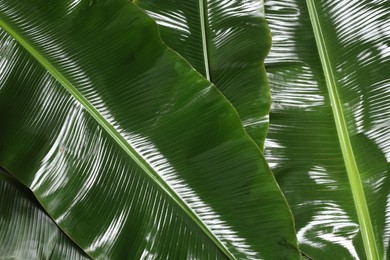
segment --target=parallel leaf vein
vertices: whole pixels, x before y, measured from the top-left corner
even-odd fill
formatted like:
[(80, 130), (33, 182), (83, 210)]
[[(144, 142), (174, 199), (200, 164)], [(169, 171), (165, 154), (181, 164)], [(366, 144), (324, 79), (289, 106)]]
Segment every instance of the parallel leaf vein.
[(99, 124), (116, 142), (139, 166), (143, 169), (145, 173), (161, 187), (186, 213), (216, 245), (228, 258), (233, 259), (235, 258), (222, 243), (193, 211), (181, 198), (154, 170), (116, 130), (80, 92), (43, 56), (33, 48), (33, 46), (24, 39), (14, 30), (8, 25), (4, 21), (0, 20), (0, 26), (7, 32), (41, 64), (45, 68), (71, 93), (71, 95), (77, 99), (89, 113)]
[(367, 203), (359, 171), (354, 154), (347, 127), (339, 94), (338, 95), (337, 85), (334, 72), (332, 68), (328, 52), (317, 11), (315, 5), (314, 0), (306, 0), (312, 25), (319, 54), (323, 69), (334, 117), (337, 131), (342, 152), (350, 184), (360, 226), (365, 250), (368, 259), (379, 259), (379, 255)]

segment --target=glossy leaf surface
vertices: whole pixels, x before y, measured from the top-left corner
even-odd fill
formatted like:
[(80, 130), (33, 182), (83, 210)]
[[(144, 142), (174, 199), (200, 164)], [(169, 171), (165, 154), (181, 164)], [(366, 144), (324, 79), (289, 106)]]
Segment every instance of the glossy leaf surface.
[(216, 88), (192, 69), (185, 60), (161, 43), (155, 23), (137, 7), (125, 0), (62, 2), (42, 0), (25, 1), (1, 0), (1, 46), (0, 123), (0, 164), (32, 190), (45, 209), (60, 227), (91, 257), (101, 259), (138, 259), (143, 258), (164, 259), (265, 258), (272, 256), (296, 258), (298, 253), (291, 215), (284, 199), (260, 151), (244, 130), (235, 110)]
[(159, 29), (163, 40), (167, 45), (180, 54), (199, 72), (217, 86), (220, 91), (229, 99), (237, 110), (245, 129), (262, 150), (268, 128), (270, 99), (268, 85), (264, 68), (264, 60), (270, 48), (271, 40), (269, 29), (264, 18), (263, 2), (259, 0), (224, 1), (216, 0), (138, 0), (134, 2), (146, 11), (159, 25)]
[(76, 260), (81, 259), (89, 259), (82, 250), (69, 239), (56, 225), (45, 212), (36, 200), (30, 190), (11, 179), (6, 172), (0, 169), (0, 259), (72, 259)]
[(389, 259), (390, 223), (390, 163), (390, 72), (390, 1), (312, 1), (284, 0), (266, 2), (266, 14), (273, 37), (273, 47), (266, 63), (273, 100), (270, 117), (269, 139), (266, 144), (265, 153), (280, 185), (290, 204), (295, 217), (297, 233), (301, 250), (315, 259), (329, 259), (330, 254), (334, 259)]

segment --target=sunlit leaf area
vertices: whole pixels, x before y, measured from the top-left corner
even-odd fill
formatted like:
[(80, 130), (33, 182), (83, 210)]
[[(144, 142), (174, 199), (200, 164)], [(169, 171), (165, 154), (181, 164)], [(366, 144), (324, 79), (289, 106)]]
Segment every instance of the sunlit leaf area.
[(390, 259), (390, 1), (386, 0), (46, 0), (0, 0), (0, 259), (111, 259), (115, 260), (132, 259), (266, 259), (361, 259), (375, 260)]

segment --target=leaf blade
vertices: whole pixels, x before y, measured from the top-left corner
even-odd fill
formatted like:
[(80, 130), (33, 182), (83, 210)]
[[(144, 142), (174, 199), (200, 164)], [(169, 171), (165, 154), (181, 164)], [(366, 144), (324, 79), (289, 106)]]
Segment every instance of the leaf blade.
[(336, 127), (345, 164), (350, 183), (359, 221), (362, 231), (363, 243), (368, 259), (378, 259), (379, 255), (371, 222), (371, 220), (363, 187), (350, 139), (342, 108), (340, 97), (337, 90), (337, 84), (335, 78), (335, 74), (332, 70), (326, 45), (315, 5), (315, 3), (311, 0), (307, 0), (307, 4), (317, 45), (319, 50), (319, 54), (324, 72), (331, 103), (336, 124)]
[[(0, 163), (4, 165), (27, 186), (33, 190), (41, 203), (63, 230), (78, 242), (87, 253), (96, 258), (141, 258), (145, 256), (183, 258), (224, 258), (230, 255), (252, 257), (277, 253), (297, 256), (290, 214), (285, 202), (260, 152), (241, 127), (236, 112), (217, 90), (158, 40), (157, 27), (134, 6), (124, 1), (80, 2), (75, 6), (65, 4), (47, 8), (45, 1), (30, 3), (8, 1), (2, 10), (2, 19), (19, 34), (69, 82), (133, 149), (196, 214), (197, 222), (148, 174), (123, 148), (91, 113), (69, 89), (51, 73), (21, 48), (12, 37), (3, 31), (5, 71), (1, 87), (1, 111), (9, 111), (10, 115), (1, 112), (1, 119), (5, 126), (0, 135), (3, 148), (0, 152)], [(200, 229), (199, 222), (203, 223), (212, 233)], [(267, 209), (268, 200), (279, 206)], [(274, 233), (261, 233), (264, 229), (279, 230)], [(218, 244), (212, 236), (223, 242), (222, 248)], [(242, 212), (236, 216), (230, 212)], [(228, 253), (223, 253), (224, 248), (228, 248)], [(264, 239), (270, 235), (275, 238)]]
[(172, 189), (169, 185), (167, 185), (164, 181), (155, 171), (136, 151), (115, 129), (84, 97), (83, 95), (79, 93), (75, 87), (59, 72), (43, 57), (38, 53), (22, 38), (16, 33), (5, 23), (2, 22), (0, 24), (5, 30), (8, 33), (13, 37), (37, 60), (69, 91), (92, 116), (99, 124), (116, 142), (153, 180), (173, 198), (176, 202), (201, 228), (221, 249), (228, 257), (233, 257), (214, 235), (182, 200)]
[(210, 1), (200, 0), (196, 2), (180, 1), (148, 1), (138, 0), (134, 2), (142, 8), (158, 23), (162, 38), (166, 44), (185, 58), (197, 70), (220, 89), (237, 110), (245, 129), (262, 150), (268, 126), (270, 101), (269, 89), (264, 66), (264, 60), (270, 48), (271, 38), (264, 16), (262, 1), (253, 1), (249, 0), (230, 2)]
[[(353, 259), (368, 257), (376, 252), (380, 256), (387, 255), (387, 233), (382, 231), (387, 222), (388, 204), (386, 200), (388, 181), (381, 175), (388, 172), (386, 158), (388, 153), (385, 147), (389, 140), (384, 133), (386, 127), (377, 123), (376, 117), (388, 118), (388, 106), (384, 105), (379, 96), (385, 97), (389, 95), (383, 90), (389, 80), (384, 68), (389, 62), (388, 57), (378, 54), (378, 47), (390, 39), (382, 30), (370, 32), (365, 28), (371, 28), (372, 24), (380, 28), (388, 27), (383, 15), (389, 10), (389, 5), (383, 2), (372, 4), (367, 1), (337, 3), (308, 1), (309, 7), (304, 3), (296, 1), (270, 1), (266, 7), (272, 32), (276, 39), (267, 64), (275, 102), (271, 114), (271, 121), (270, 140), (266, 157), (271, 160), (279, 183), (287, 196), (295, 216), (301, 248), (311, 256), (321, 259), (323, 252), (337, 252), (338, 257), (347, 257)], [(361, 205), (368, 208), (362, 215), (367, 219), (371, 218), (372, 231), (369, 239), (362, 239), (359, 229), (365, 227), (357, 213)], [(343, 149), (347, 152), (353, 150), (354, 154), (347, 157), (356, 159), (348, 163), (344, 158), (337, 130), (344, 130), (350, 139), (351, 149)], [(356, 188), (345, 188), (356, 184), (360, 193), (366, 195), (367, 203), (354, 201), (352, 191)], [(346, 167), (352, 166), (356, 160), (355, 173), (359, 172), (361, 180), (349, 180)], [(328, 54), (322, 53), (322, 62), (317, 47), (321, 42), (327, 46)], [(363, 249), (369, 240), (375, 245), (365, 253)], [(318, 39), (321, 33), (312, 30), (321, 25), (323, 39)], [(338, 105), (343, 114), (334, 116), (334, 110)], [(362, 57), (365, 52), (373, 54), (366, 62)], [(344, 123), (337, 127), (337, 119), (345, 117)], [(335, 89), (340, 97), (331, 96)], [(294, 190), (298, 193), (294, 199), (291, 194)], [(374, 133), (382, 137), (380, 143)], [(331, 80), (333, 74), (334, 83), (325, 84)], [(378, 185), (374, 188), (376, 180)], [(367, 216), (369, 210), (371, 217)]]
[(0, 169), (0, 224), (0, 253), (3, 258), (10, 259), (30, 259), (55, 258), (90, 259), (77, 245), (66, 236), (46, 214), (29, 190), (10, 178), (6, 172)]

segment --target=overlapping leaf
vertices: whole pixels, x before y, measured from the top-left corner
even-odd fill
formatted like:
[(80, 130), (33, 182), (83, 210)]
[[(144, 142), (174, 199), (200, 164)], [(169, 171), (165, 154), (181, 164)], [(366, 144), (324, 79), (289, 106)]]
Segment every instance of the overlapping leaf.
[(74, 260), (83, 259), (89, 259), (84, 252), (67, 237), (46, 214), (29, 190), (16, 182), (9, 177), (8, 173), (0, 169), (0, 259), (70, 259)]
[(136, 7), (124, 0), (63, 2), (42, 0), (30, 1), (1, 0), (0, 4), (1, 16), (1, 28), (0, 139), (0, 164), (32, 190), (45, 209), (60, 227), (86, 252), (94, 258), (127, 259), (146, 258), (195, 259), (222, 258), (265, 258), (276, 257), (297, 258), (298, 254), (290, 212), (259, 149), (245, 132), (235, 111), (215, 87), (197, 73), (180, 57), (160, 42), (155, 23)]
[(390, 76), (389, 72), (390, 64), (390, 1), (313, 1), (283, 0), (266, 2), (266, 14), (273, 36), (273, 47), (266, 63), (273, 100), (270, 117), (271, 125), (265, 151), (266, 157), (271, 164), (276, 177), (290, 204), (295, 216), (298, 239), (302, 250), (315, 259), (327, 259), (331, 256), (336, 259), (389, 259), (390, 223), (390, 183), (389, 179), (390, 143)]
[(270, 101), (269, 90), (264, 67), (264, 60), (269, 50), (271, 42), (269, 30), (264, 17), (263, 2), (259, 0), (241, 0), (237, 1), (201, 0), (196, 1), (180, 0), (135, 0), (134, 3), (145, 9), (148, 14), (157, 21), (162, 38), (167, 45), (182, 55), (196, 69), (219, 88), (222, 92), (232, 103), (238, 112), (245, 129), (262, 150), (268, 127), (268, 120)]

